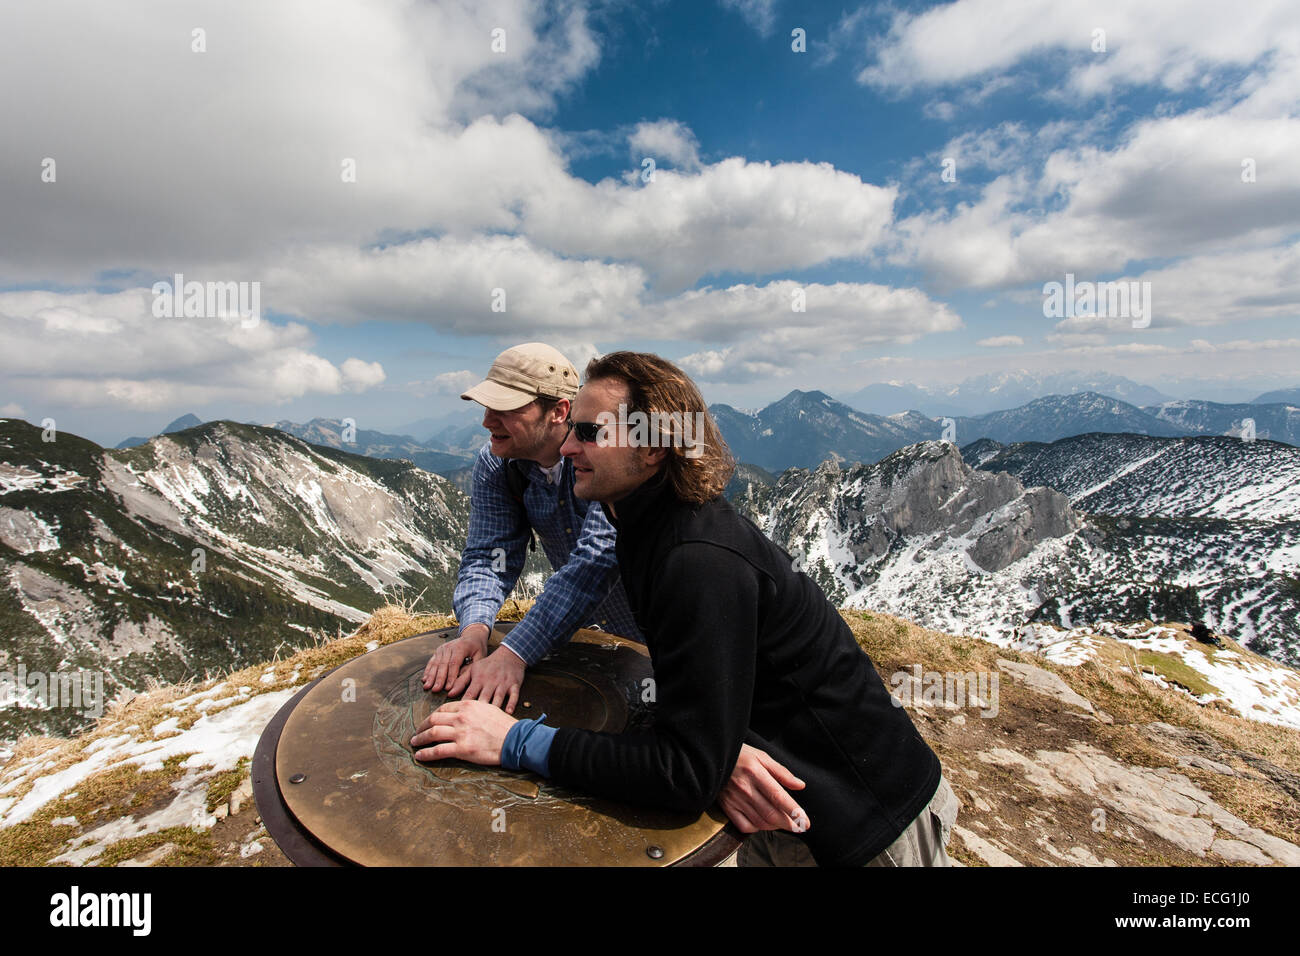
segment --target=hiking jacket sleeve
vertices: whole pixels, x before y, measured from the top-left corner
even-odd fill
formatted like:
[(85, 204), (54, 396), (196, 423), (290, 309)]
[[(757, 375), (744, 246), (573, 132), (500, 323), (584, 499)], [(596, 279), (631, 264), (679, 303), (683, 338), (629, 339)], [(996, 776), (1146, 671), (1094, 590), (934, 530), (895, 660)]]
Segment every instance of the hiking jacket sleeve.
[(759, 611), (765, 580), (746, 560), (715, 544), (697, 541), (678, 544), (665, 554), (639, 615), (645, 624), (654, 668), (654, 725), (651, 731), (632, 734), (612, 734), (560, 728), (554, 736), (548, 755), (551, 778), (567, 787), (630, 803), (649, 804), (693, 814), (701, 813), (715, 801), (736, 762), (748, 724), (755, 676)]

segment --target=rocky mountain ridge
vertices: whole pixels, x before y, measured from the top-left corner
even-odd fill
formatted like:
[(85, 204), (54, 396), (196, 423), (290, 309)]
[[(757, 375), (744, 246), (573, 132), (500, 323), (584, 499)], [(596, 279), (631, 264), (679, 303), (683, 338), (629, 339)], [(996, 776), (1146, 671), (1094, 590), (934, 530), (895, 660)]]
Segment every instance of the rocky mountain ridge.
[[(1032, 462), (1036, 445), (1013, 446), (1001, 460), (991, 442), (967, 449), (982, 462), (975, 470), (950, 443), (932, 442), (909, 447), (875, 464), (785, 471), (773, 487), (751, 485), (733, 501), (814, 577), (830, 597), (845, 606), (884, 610), (935, 628), (1010, 643), (1032, 622), (1050, 622), (1063, 627), (1108, 620), (1171, 619), (1204, 623), (1281, 662), (1296, 664), (1300, 649), (1300, 526), (1289, 514), (1295, 506), (1289, 446), (1247, 448), (1234, 439), (1160, 439), (1123, 435), (1085, 436), (1041, 447), (1061, 449), (1055, 468), (1009, 468), (1005, 463), (1017, 452)], [(1161, 484), (1126, 484), (1150, 444), (1179, 452), (1155, 465)], [(1104, 491), (1118, 500), (1113, 511), (1096, 510)]]
[[(101, 673), (105, 697), (155, 681), (177, 681), (269, 656), (278, 645), (298, 646), (362, 621), (390, 596), (421, 596), (447, 607), (467, 526), (468, 501), (446, 481), (403, 461), (384, 461), (312, 445), (273, 429), (219, 421), (153, 439), (135, 448), (109, 451), (67, 432), (44, 442), (42, 430), (21, 421), (1, 420), (0, 430), (0, 669), (12, 673), (20, 663), (26, 674)], [(25, 686), (10, 687), (0, 706), (0, 740), (42, 729), (69, 729), (87, 722), (86, 708), (45, 707)]]

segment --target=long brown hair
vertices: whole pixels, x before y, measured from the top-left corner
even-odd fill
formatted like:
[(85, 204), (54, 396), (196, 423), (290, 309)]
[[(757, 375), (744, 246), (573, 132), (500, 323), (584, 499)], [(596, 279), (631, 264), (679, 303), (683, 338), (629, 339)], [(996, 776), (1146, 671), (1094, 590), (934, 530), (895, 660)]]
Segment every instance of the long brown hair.
[(695, 434), (689, 446), (683, 432), (661, 437), (659, 444), (668, 448), (665, 471), (676, 497), (699, 505), (721, 495), (735, 468), (735, 461), (697, 386), (681, 369), (671, 362), (651, 353), (619, 351), (591, 360), (585, 370), (585, 382), (601, 379), (621, 379), (628, 391), (628, 411), (659, 415), (659, 421), (671, 430), (691, 428), (697, 414), (702, 415), (703, 435)]

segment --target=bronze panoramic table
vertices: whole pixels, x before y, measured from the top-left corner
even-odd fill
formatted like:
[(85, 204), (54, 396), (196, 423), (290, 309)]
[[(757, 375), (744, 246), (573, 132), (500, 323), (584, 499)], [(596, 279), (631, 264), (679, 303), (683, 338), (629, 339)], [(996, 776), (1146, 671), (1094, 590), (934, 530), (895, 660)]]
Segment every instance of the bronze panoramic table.
[[(739, 836), (716, 807), (698, 818), (600, 799), (559, 787), (534, 774), (479, 766), (458, 760), (416, 762), (408, 742), (423, 719), (446, 699), (445, 693), (427, 693), (420, 682), (425, 665), (438, 646), (457, 632), (450, 628), (412, 636), (355, 658), (314, 681), (283, 706), (264, 731), (255, 752), (252, 771), (255, 799), (268, 831), (291, 861), (300, 866), (515, 865), (574, 866), (717, 865), (739, 846)], [(647, 653), (642, 645), (599, 632), (580, 630), (567, 645), (527, 671), (514, 717), (547, 716), (548, 725), (620, 733), (650, 726), (654, 683)]]

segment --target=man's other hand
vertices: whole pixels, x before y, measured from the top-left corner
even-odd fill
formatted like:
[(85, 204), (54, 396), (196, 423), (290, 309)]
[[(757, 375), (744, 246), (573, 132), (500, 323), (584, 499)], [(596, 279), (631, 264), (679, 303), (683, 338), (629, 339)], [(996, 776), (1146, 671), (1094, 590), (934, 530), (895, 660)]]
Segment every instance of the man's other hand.
[(744, 743), (731, 776), (719, 795), (719, 802), (729, 819), (744, 833), (782, 829), (801, 834), (810, 828), (810, 822), (805, 812), (786, 791), (804, 789), (805, 783), (765, 752)]
[(473, 624), (468, 626), (455, 638), (446, 642), (433, 654), (425, 668), (422, 684), (426, 691), (439, 691), (452, 685), (460, 674), (462, 665), (466, 660), (477, 661), (485, 656), (490, 632), (489, 628), (482, 624)]
[(457, 758), (481, 765), (496, 766), (500, 765), (500, 752), (510, 728), (516, 721), (497, 708), (479, 701), (449, 701), (430, 714), (419, 726), (411, 741), (416, 759), (424, 761), (447, 758)]
[(478, 700), (487, 702), (497, 707), (503, 707), (506, 713), (513, 714), (518, 699), (526, 668), (524, 661), (508, 647), (500, 646), (485, 658), (476, 661), (462, 671), (448, 692), (449, 696), (453, 697), (463, 693), (462, 700)]

